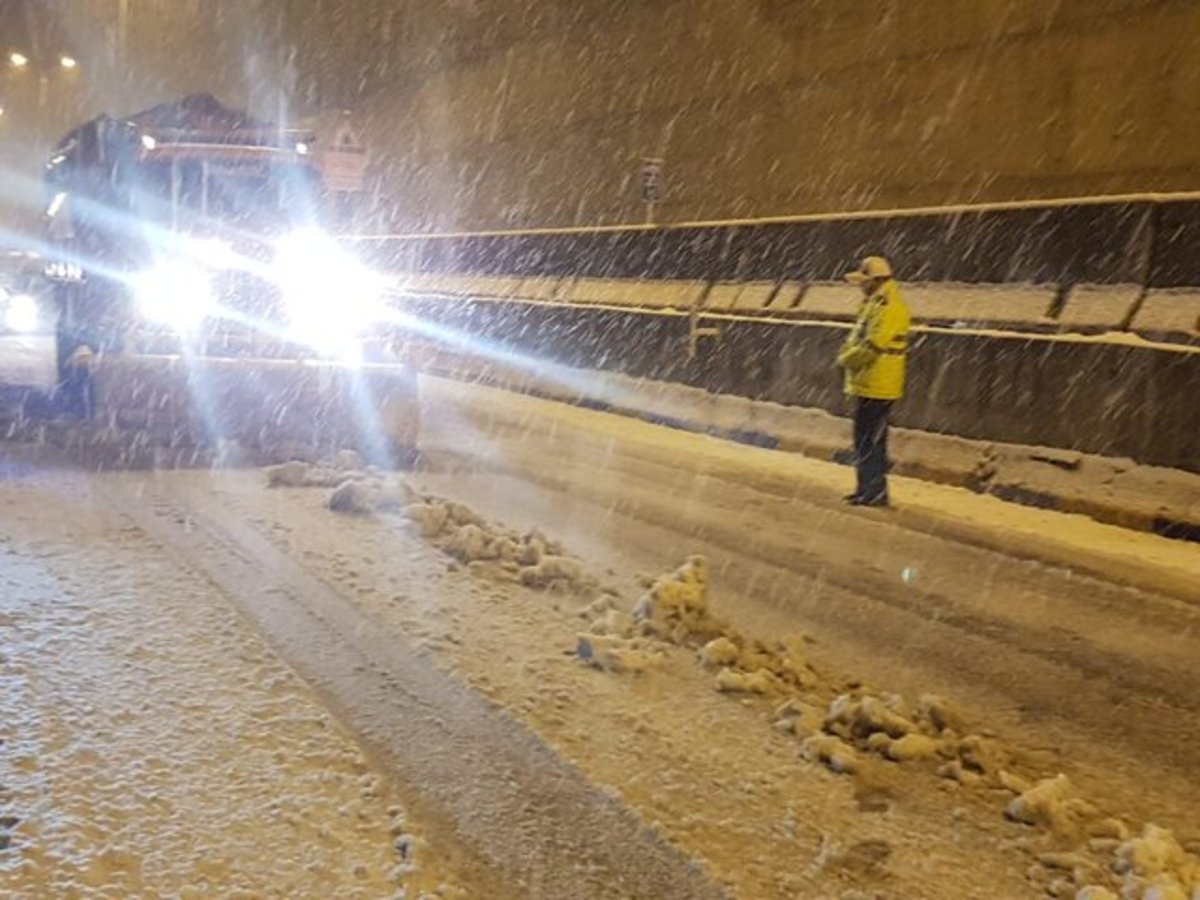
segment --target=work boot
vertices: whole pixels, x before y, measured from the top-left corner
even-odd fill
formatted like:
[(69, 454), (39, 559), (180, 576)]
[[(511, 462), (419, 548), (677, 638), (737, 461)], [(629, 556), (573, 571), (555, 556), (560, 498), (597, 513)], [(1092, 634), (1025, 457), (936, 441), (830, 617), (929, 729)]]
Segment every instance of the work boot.
[(867, 497), (855, 496), (847, 501), (850, 505), (857, 506), (884, 508), (891, 507), (887, 493), (873, 497)]

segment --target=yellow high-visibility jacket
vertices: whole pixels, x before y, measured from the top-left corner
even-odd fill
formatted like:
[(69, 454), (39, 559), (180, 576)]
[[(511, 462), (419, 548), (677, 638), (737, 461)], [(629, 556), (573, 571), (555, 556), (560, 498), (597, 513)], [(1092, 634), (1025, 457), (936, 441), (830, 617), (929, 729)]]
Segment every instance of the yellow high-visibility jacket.
[(836, 360), (845, 372), (845, 391), (848, 395), (872, 399), (895, 400), (904, 395), (910, 315), (894, 280), (888, 280), (862, 303), (854, 324)]

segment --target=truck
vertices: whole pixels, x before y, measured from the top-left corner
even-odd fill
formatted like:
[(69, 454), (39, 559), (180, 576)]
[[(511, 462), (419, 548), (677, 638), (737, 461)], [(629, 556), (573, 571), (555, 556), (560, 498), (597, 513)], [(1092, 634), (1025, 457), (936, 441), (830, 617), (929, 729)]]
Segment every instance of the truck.
[(338, 353), (354, 343), (371, 312), (378, 312), (382, 285), (321, 229), (324, 195), (310, 135), (251, 118), (208, 95), (193, 95), (119, 119), (103, 115), (74, 128), (55, 147), (44, 176), (47, 199), (46, 273), (52, 282), (58, 314), (57, 353), (60, 369), (65, 375), (71, 359), (82, 347), (93, 353), (124, 351), (131, 333), (189, 341), (192, 350), (214, 347), (213, 335), (252, 334), (278, 337), (276, 344)]
[[(201, 93), (119, 118), (101, 115), (74, 128), (57, 143), (45, 167), (46, 223), (43, 257), (53, 299), (59, 394), (71, 413), (85, 419), (96, 414), (95, 360), (107, 360), (111, 371), (157, 372), (178, 382), (169, 394), (178, 405), (195, 386), (201, 360), (222, 360), (203, 364), (236, 393), (244, 371), (269, 372), (281, 398), (297, 395), (286, 383), (289, 378), (311, 381), (312, 371), (267, 366), (266, 362), (303, 360), (339, 366), (360, 362), (370, 334), (382, 330), (387, 314), (384, 283), (321, 228), (325, 199), (311, 135), (264, 122)], [(396, 384), (415, 391), (415, 378), (375, 366), (373, 378), (387, 380), (390, 410), (413, 405), (409, 396), (398, 403)], [(144, 395), (111, 375), (109, 399)], [(220, 431), (209, 410), (203, 427)], [(167, 361), (187, 360), (186, 375)], [(263, 405), (260, 397), (242, 407)], [(177, 421), (197, 417), (180, 412)]]

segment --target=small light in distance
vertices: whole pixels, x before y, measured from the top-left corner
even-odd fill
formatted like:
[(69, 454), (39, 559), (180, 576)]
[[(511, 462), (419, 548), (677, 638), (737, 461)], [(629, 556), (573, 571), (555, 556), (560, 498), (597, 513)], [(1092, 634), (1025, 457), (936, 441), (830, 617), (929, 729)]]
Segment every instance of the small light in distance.
[(170, 327), (178, 334), (187, 335), (196, 330), (216, 309), (215, 293), (209, 275), (199, 267), (183, 262), (161, 263), (134, 278), (132, 286), (138, 310), (149, 322)]
[(157, 146), (157, 140), (152, 136), (144, 133), (141, 137), (141, 143), (144, 149), (149, 150), (154, 150)]
[(28, 57), (19, 51), (14, 51), (10, 53), (8, 58), (11, 65), (15, 68), (23, 68), (27, 66), (29, 62)]
[(59, 191), (55, 194), (46, 212), (47, 216), (53, 218), (60, 212), (67, 198), (67, 193)]
[(295, 147), (296, 153), (299, 155), (308, 155), (310, 151), (309, 145), (305, 142), (298, 142)]
[(60, 59), (60, 64), (62, 68), (70, 70), (71, 69), (75, 69), (78, 65), (77, 59), (69, 55), (63, 55)]
[(9, 330), (17, 333), (28, 334), (36, 331), (39, 323), (39, 311), (37, 302), (32, 296), (25, 294), (18, 294), (10, 297), (5, 316), (5, 323)]

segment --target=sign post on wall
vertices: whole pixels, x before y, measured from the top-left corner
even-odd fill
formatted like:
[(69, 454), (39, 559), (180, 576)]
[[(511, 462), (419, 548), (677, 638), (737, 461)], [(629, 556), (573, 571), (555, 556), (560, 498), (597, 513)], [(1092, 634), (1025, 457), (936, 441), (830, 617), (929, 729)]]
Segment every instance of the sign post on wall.
[(641, 162), (640, 175), (641, 199), (645, 206), (646, 224), (654, 224), (656, 208), (661, 199), (662, 191), (662, 174), (663, 160), (659, 158), (643, 158)]
[(356, 196), (364, 191), (366, 171), (369, 159), (365, 146), (351, 124), (347, 113), (334, 131), (330, 142), (319, 150), (319, 162), (322, 179), (327, 190), (334, 195), (337, 214), (341, 225), (348, 226)]
[(363, 190), (368, 159), (365, 147), (348, 120), (344, 119), (334, 131), (331, 141), (321, 149), (320, 156), (321, 173), (328, 190), (338, 193), (357, 193)]

